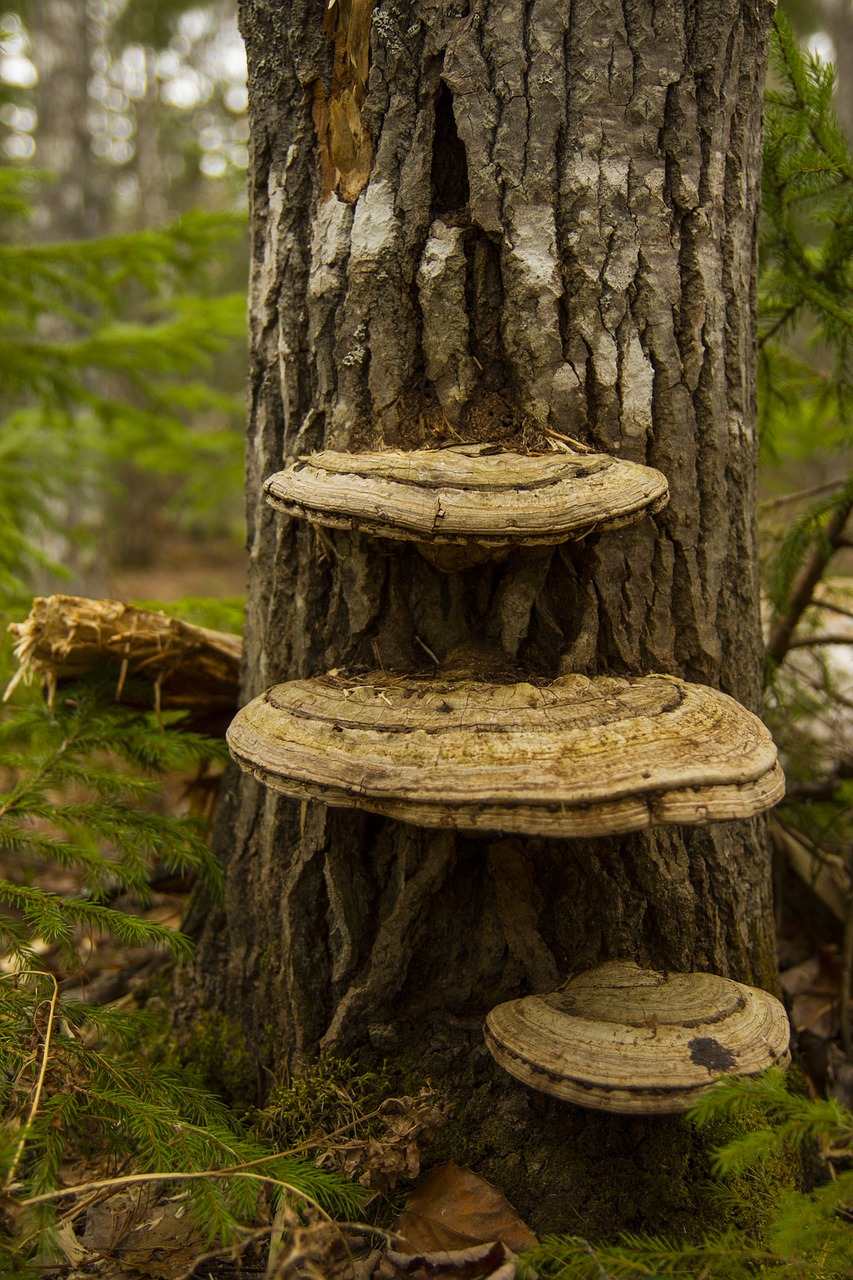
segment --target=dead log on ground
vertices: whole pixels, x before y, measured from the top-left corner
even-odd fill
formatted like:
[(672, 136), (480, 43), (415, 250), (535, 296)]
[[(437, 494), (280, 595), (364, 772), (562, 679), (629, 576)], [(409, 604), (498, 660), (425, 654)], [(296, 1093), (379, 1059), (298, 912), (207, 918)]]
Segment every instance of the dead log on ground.
[[(199, 627), (158, 612), (141, 609), (115, 600), (95, 600), (63, 595), (35, 598), (26, 621), (9, 626), (20, 667), (5, 693), (7, 699), (20, 682), (41, 679), (51, 702), (60, 683), (87, 678), (115, 667), (116, 697), (133, 705), (150, 705), (155, 711), (179, 710), (187, 713), (190, 726), (212, 734), (222, 734), (237, 708), (242, 641), (240, 636)], [(151, 695), (140, 694), (140, 681), (151, 687)]]

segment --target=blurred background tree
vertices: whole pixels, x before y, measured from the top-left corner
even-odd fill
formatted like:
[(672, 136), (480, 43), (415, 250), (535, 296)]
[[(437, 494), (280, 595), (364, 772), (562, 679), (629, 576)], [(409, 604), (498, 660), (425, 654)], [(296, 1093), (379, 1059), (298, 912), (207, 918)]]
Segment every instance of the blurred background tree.
[[(44, 246), (164, 227), (197, 206), (216, 213), (235, 230), (245, 222), (246, 113), (245, 62), (233, 4), (225, 0), (200, 6), (168, 0), (142, 4), (111, 0), (28, 0), (0, 15), (0, 153), (13, 168), (36, 168), (44, 177), (30, 196), (33, 207), (28, 236)], [(70, 573), (73, 588), (90, 595), (232, 595), (243, 592), (241, 478), (244, 358), (243, 321), (247, 250), (244, 234), (209, 245), (202, 286), (193, 281), (197, 304), (219, 297), (209, 311), (210, 335), (224, 324), (229, 340), (206, 375), (206, 397), (173, 383), (170, 396), (162, 388), (156, 416), (127, 436), (110, 426), (109, 465), (84, 481), (83, 431), (74, 432), (81, 449), (76, 482), (67, 473), (63, 499), (53, 498), (56, 531), (50, 548)], [(73, 321), (40, 307), (38, 330), (41, 337), (69, 341), (87, 316), (96, 324), (97, 300), (79, 301)], [(113, 316), (152, 322), (150, 303), (139, 283), (113, 299)], [(92, 395), (115, 399), (116, 380), (94, 360), (84, 378)], [(125, 377), (121, 395), (141, 412), (146, 396), (129, 390)], [(53, 579), (41, 573), (35, 586), (50, 590)], [(198, 332), (204, 327), (203, 308), (195, 313)], [(232, 297), (227, 318), (221, 300)], [(6, 237), (20, 234), (7, 225)]]
[(165, 221), (192, 206), (243, 208), (247, 140), (245, 62), (233, 0), (194, 5), (177, 0), (154, 0), (147, 4), (115, 0), (28, 0), (12, 7), (0, 18), (7, 33), (0, 58), (0, 81), (4, 85), (0, 145), (7, 159), (33, 161), (54, 173), (53, 207), (40, 215), (43, 228), (52, 226), (56, 236), (90, 235), (106, 229), (129, 229)]

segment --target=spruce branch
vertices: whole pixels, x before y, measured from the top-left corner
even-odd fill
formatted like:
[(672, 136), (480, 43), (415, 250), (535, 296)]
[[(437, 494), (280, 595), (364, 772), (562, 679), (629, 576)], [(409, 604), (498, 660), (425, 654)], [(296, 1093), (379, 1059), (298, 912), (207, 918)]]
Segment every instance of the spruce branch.
[(766, 649), (768, 658), (776, 665), (780, 664), (791, 646), (793, 631), (806, 609), (813, 603), (815, 590), (827, 566), (843, 540), (847, 522), (853, 509), (853, 488), (849, 482), (837, 496), (822, 526), (816, 528), (811, 550), (796, 574), (787, 597), (786, 608), (774, 619)]

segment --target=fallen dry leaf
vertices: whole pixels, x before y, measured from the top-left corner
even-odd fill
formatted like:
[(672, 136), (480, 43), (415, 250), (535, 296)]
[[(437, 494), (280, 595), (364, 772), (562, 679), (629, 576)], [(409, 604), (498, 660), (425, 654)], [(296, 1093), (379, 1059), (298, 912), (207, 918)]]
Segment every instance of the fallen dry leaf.
[(816, 988), (828, 990), (833, 988), (822, 980), (822, 968), (820, 956), (815, 954), (803, 961), (783, 971), (780, 976), (780, 983), (785, 996), (792, 1000), (796, 996), (810, 992)]
[(848, 1059), (842, 1048), (838, 1044), (831, 1043), (828, 1047), (828, 1095), (837, 1099), (849, 1110), (853, 1105), (853, 1064)]
[(821, 994), (801, 994), (792, 1001), (791, 1018), (794, 1028), (798, 1032), (807, 1031), (823, 1040), (832, 1040), (839, 1033), (839, 1023), (837, 1002), (834, 997)]
[(536, 1237), (515, 1211), (501, 1191), (468, 1169), (450, 1163), (432, 1170), (408, 1199), (397, 1223), (397, 1229), (403, 1238), (400, 1249), (413, 1253), (419, 1250), (455, 1250), (476, 1244), (498, 1241), (517, 1253), (532, 1247), (537, 1243)]
[(89, 1250), (81, 1243), (74, 1230), (73, 1224), (69, 1221), (64, 1223), (55, 1230), (59, 1246), (66, 1261), (73, 1266), (78, 1266), (88, 1260), (91, 1256)]
[(822, 947), (817, 954), (783, 972), (780, 979), (783, 991), (790, 1005), (792, 1023), (797, 1032), (808, 1032), (822, 1040), (830, 1040), (837, 1036), (839, 1029), (840, 960), (835, 947)]
[(401, 1178), (414, 1180), (420, 1172), (421, 1152), (429, 1143), (438, 1129), (446, 1122), (447, 1107), (436, 1104), (434, 1090), (424, 1087), (417, 1097), (389, 1098), (380, 1105), (379, 1112), (383, 1125), (382, 1131), (365, 1139), (355, 1138), (350, 1141), (336, 1144), (329, 1154), (333, 1162), (347, 1175), (357, 1174), (360, 1183), (373, 1191), (393, 1189)]
[(186, 1216), (184, 1198), (159, 1200), (150, 1185), (131, 1188), (102, 1202), (88, 1211), (82, 1245), (91, 1252), (100, 1254), (106, 1262), (100, 1273), (106, 1278), (112, 1274), (137, 1276), (152, 1280), (177, 1280), (204, 1250), (203, 1241)]
[(389, 1251), (383, 1255), (374, 1274), (374, 1280), (514, 1280), (517, 1274), (516, 1260), (503, 1244), (496, 1242), (465, 1249), (411, 1254)]

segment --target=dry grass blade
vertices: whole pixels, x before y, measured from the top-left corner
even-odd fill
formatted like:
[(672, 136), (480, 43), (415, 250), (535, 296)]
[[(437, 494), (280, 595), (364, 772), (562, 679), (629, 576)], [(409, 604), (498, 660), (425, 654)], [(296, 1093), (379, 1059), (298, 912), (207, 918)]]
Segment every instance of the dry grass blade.
[(47, 1024), (45, 1030), (41, 1062), (27, 1121), (22, 1127), (18, 1144), (4, 1182), (4, 1188), (8, 1189), (13, 1185), (16, 1172), (20, 1162), (26, 1142), (27, 1133), (37, 1113), (43, 1089), (49, 1057), (52, 1034), (59, 992), (58, 984), (55, 977), (51, 974), (38, 971), (23, 971), (13, 975), (15, 980), (25, 977), (47, 977), (54, 987), (49, 1002)]

